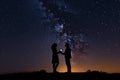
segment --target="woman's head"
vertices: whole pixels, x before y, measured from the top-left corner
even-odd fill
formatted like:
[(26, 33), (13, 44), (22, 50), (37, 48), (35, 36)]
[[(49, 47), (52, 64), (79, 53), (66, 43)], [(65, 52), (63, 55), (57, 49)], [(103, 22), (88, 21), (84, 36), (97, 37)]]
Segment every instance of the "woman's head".
[(57, 43), (53, 43), (51, 47), (52, 48), (56, 48), (57, 47)]

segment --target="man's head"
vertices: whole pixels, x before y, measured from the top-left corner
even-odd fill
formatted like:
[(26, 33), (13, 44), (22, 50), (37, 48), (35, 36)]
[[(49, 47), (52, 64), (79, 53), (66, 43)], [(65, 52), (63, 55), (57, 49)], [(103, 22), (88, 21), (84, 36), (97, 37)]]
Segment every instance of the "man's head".
[(69, 47), (69, 43), (67, 43), (66, 42), (65, 47)]

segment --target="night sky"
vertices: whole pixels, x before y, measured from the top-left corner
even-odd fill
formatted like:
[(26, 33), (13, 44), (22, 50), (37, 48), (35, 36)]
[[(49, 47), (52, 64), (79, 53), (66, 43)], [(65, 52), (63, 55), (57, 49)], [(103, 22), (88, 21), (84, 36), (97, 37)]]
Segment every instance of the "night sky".
[[(47, 71), (47, 72), (51, 72), (52, 70), (51, 58), (52, 54), (51, 49), (50, 50), (51, 45), (55, 40), (55, 35), (51, 30), (50, 32), (49, 26), (46, 26), (45, 23), (44, 19), (43, 12), (40, 7), (40, 3), (39, 0), (0, 0), (0, 74), (7, 73), (19, 72), (32, 71), (38, 71), (43, 69)], [(72, 13), (76, 14), (79, 24), (70, 27), (74, 31), (72, 32), (79, 31), (86, 35), (85, 36), (87, 40), (88, 44), (88, 46), (85, 50), (85, 54), (80, 53), (73, 55), (80, 55), (79, 57), (75, 56), (73, 57), (78, 59), (76, 60), (72, 60), (72, 71), (75, 72), (84, 72), (88, 70), (88, 69), (93, 70), (103, 71), (112, 73), (115, 72), (120, 72), (120, 0), (55, 0), (61, 3), (60, 4), (64, 3), (69, 9)], [(60, 63), (58, 71), (61, 72), (67, 71), (65, 69), (64, 56), (60, 55)]]

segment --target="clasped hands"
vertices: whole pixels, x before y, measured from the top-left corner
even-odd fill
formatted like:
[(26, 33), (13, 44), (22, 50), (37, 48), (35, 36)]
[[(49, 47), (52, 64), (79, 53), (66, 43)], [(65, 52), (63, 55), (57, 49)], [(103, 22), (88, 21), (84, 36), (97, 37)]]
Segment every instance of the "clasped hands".
[(58, 55), (59, 53), (63, 55), (65, 54), (62, 52), (62, 51), (58, 51)]

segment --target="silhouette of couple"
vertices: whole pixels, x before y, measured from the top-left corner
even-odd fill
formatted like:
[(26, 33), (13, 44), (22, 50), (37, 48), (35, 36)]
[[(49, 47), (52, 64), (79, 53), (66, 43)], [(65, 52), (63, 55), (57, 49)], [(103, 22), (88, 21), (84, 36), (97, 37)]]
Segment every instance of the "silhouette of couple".
[(59, 64), (59, 59), (58, 55), (60, 52), (63, 56), (64, 54), (65, 59), (65, 61), (67, 68), (67, 72), (70, 73), (71, 73), (71, 65), (70, 61), (71, 57), (71, 50), (68, 42), (67, 44), (66, 42), (65, 46), (66, 48), (64, 53), (62, 51), (58, 51), (57, 48), (57, 44), (55, 43), (53, 43), (51, 47), (53, 55), (52, 53), (52, 60), (53, 68), (53, 72), (56, 73), (58, 71), (56, 71)]

